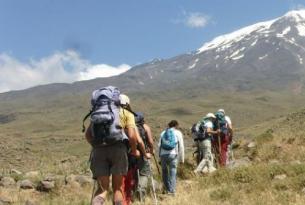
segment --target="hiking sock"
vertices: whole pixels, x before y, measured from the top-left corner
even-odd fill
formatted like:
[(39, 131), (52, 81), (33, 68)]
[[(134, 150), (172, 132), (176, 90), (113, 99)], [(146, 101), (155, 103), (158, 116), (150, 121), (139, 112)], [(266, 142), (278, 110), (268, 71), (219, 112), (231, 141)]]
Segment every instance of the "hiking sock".
[(94, 197), (94, 199), (92, 201), (92, 205), (103, 205), (105, 203), (105, 199), (102, 197), (98, 195), (99, 196)]
[(113, 205), (123, 205), (122, 201), (115, 201), (117, 202), (113, 202)]

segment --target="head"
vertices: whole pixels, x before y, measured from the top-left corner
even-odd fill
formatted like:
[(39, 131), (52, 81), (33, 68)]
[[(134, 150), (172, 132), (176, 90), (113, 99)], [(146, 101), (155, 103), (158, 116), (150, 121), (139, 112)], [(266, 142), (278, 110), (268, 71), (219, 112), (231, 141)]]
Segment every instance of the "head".
[(213, 122), (216, 120), (216, 116), (212, 113), (208, 113), (206, 116), (206, 118), (207, 118)]
[(216, 112), (220, 112), (224, 114), (225, 116), (225, 110), (224, 109), (220, 109)]
[(178, 125), (179, 127), (178, 121), (174, 120), (172, 120), (168, 123), (168, 127), (171, 128), (178, 128)]
[(145, 122), (144, 118), (144, 114), (141, 112), (137, 112), (134, 114), (136, 114), (135, 118), (136, 124), (144, 124)]
[(130, 107), (130, 100), (128, 96), (124, 94), (120, 94), (119, 99), (120, 97), (120, 103), (122, 107)]

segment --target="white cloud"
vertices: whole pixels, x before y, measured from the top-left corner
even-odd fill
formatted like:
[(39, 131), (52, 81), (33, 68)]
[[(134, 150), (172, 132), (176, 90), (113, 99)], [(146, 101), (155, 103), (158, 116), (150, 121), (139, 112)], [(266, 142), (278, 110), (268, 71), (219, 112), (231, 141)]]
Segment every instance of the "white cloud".
[(28, 62), (22, 62), (6, 53), (0, 54), (0, 92), (6, 92), (6, 91), (23, 89), (38, 85), (52, 83), (57, 83), (62, 82), (69, 83), (82, 80), (87, 80), (99, 77), (108, 77), (120, 74), (129, 70), (131, 66), (124, 64), (117, 67), (104, 64), (99, 64), (93, 65), (88, 60), (81, 58), (77, 52), (69, 50), (64, 52), (58, 52), (50, 56), (37, 60), (31, 60)]
[(97, 64), (99, 65), (94, 65), (85, 71), (81, 72), (78, 80), (86, 80), (96, 78), (96, 76), (103, 77), (108, 77), (121, 74), (122, 73), (127, 71), (131, 68), (129, 65), (125, 64), (123, 64), (117, 67), (115, 67), (105, 64)]
[(182, 10), (182, 17), (172, 20), (171, 22), (175, 24), (182, 24), (190, 28), (203, 28), (207, 26), (210, 22), (210, 16), (204, 14), (199, 12), (187, 12), (184, 10)]
[(201, 28), (205, 27), (208, 23), (210, 18), (207, 16), (201, 13), (197, 13), (199, 12), (195, 13), (190, 13), (186, 15), (185, 23), (188, 27), (193, 28)]

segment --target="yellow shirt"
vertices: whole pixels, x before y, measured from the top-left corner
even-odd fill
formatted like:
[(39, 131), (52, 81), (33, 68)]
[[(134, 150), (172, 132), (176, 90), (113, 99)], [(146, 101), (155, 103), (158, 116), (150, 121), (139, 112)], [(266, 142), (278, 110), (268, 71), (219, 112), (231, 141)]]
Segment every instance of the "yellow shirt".
[(135, 119), (134, 115), (129, 111), (125, 109), (121, 108), (120, 107), (120, 111), (119, 114), (121, 127), (124, 129), (129, 128), (136, 128)]

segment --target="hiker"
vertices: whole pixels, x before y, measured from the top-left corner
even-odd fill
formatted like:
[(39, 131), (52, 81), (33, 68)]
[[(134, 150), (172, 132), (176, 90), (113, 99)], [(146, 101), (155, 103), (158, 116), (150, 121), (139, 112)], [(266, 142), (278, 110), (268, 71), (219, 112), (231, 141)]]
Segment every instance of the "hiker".
[[(139, 162), (141, 159), (145, 160), (145, 161), (150, 159), (151, 155), (148, 150), (146, 144), (145, 144), (143, 139), (140, 134), (140, 131), (137, 124), (136, 131), (136, 136), (138, 144), (138, 148), (140, 151), (141, 155), (138, 159), (132, 155), (128, 154), (128, 171), (127, 173), (123, 178), (122, 188), (123, 192), (123, 197), (124, 199), (122, 204), (127, 205), (131, 204), (133, 192), (136, 190), (137, 180), (137, 173), (139, 169)], [(124, 105), (122, 106), (129, 106), (130, 109), (130, 107), (129, 102), (122, 102), (120, 103)], [(139, 116), (139, 113), (135, 113), (135, 119), (137, 119), (142, 116)]]
[(230, 162), (230, 159), (234, 160), (232, 159), (234, 158), (233, 155), (232, 145), (233, 139), (233, 127), (232, 122), (230, 117), (225, 114), (225, 110), (223, 109), (219, 109), (218, 112), (220, 112), (224, 114), (225, 115), (225, 119), (227, 123), (228, 130), (227, 141), (227, 145), (226, 164), (227, 166)]
[(176, 187), (176, 178), (178, 162), (184, 163), (184, 150), (183, 135), (178, 129), (179, 123), (175, 120), (173, 120), (168, 123), (168, 128), (161, 133), (160, 139), (158, 144), (159, 152), (159, 156), (161, 160), (162, 174), (162, 178), (165, 189), (165, 192), (171, 195), (175, 195)]
[(136, 132), (136, 128), (134, 116), (128, 109), (120, 106), (120, 102), (129, 101), (129, 98), (125, 95), (120, 95), (120, 92), (117, 88), (110, 86), (93, 91), (91, 102), (92, 106), (92, 111), (86, 116), (84, 120), (90, 115), (91, 122), (86, 132), (85, 136), (88, 142), (92, 147), (90, 168), (93, 174), (93, 178), (97, 180), (98, 184), (98, 188), (91, 203), (93, 205), (104, 205), (109, 190), (110, 176), (112, 180), (113, 200), (113, 205), (122, 205), (123, 200), (122, 189), (122, 181), (123, 175), (126, 175), (128, 167), (127, 151), (126, 142), (129, 142), (130, 150), (130, 154), (136, 157), (140, 155), (139, 151), (137, 149)]
[[(146, 195), (147, 185), (148, 185), (149, 177), (152, 175), (150, 163), (149, 159), (147, 159), (143, 157), (142, 157), (137, 160), (138, 173), (137, 174), (138, 180), (138, 184), (136, 192), (141, 202), (142, 201), (143, 201)], [(140, 135), (144, 143), (145, 147), (146, 150), (152, 155), (154, 155), (154, 143), (153, 136), (151, 130), (151, 128), (145, 123), (144, 114), (141, 112), (136, 112), (136, 124)]]
[(229, 125), (228, 120), (229, 119), (229, 123), (230, 121), (231, 120), (228, 118), (226, 119), (223, 108), (221, 109), (215, 113), (216, 118), (215, 127), (221, 131), (216, 135), (214, 135), (213, 146), (215, 150), (217, 158), (217, 163), (218, 161), (219, 166), (225, 166), (227, 165), (228, 147), (230, 143), (229, 135), (230, 137), (232, 133), (232, 130)]
[(196, 149), (194, 153), (193, 152), (193, 156), (196, 155), (196, 161), (197, 167), (203, 158), (203, 150), (199, 148), (201, 147), (200, 145), (202, 140), (203, 140), (202, 138), (203, 136), (201, 132), (203, 130), (196, 130), (197, 124), (198, 123), (196, 123), (192, 125), (191, 130), (191, 134), (194, 141), (193, 147), (197, 148)]
[(202, 172), (203, 173), (211, 173), (215, 171), (216, 171), (216, 169), (214, 165), (214, 158), (212, 152), (212, 147), (211, 143), (212, 137), (214, 134), (218, 134), (219, 130), (214, 131), (214, 124), (213, 124), (216, 120), (216, 116), (212, 113), (208, 113), (205, 117), (200, 120), (196, 125), (196, 129), (198, 133), (197, 143), (198, 143), (199, 152), (202, 153), (202, 159), (197, 167), (194, 171), (196, 173)]

